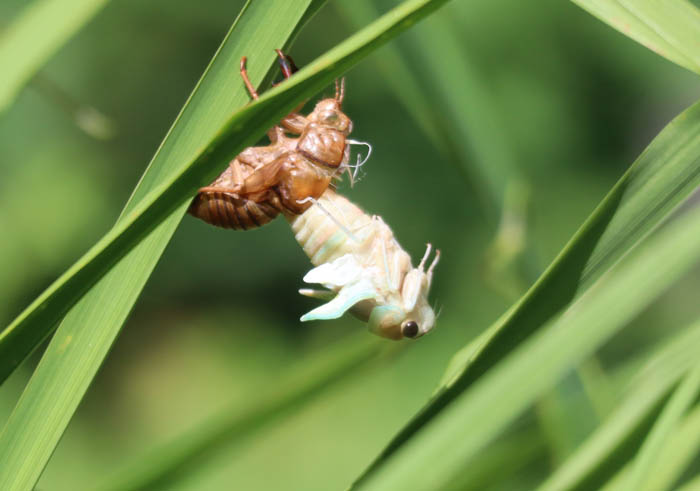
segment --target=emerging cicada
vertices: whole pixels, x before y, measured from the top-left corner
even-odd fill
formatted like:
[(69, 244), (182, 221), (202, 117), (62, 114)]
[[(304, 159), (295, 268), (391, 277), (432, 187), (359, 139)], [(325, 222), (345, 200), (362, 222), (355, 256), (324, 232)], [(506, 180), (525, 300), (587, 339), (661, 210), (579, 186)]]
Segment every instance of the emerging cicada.
[(427, 299), (434, 269), (440, 258), (439, 249), (426, 272), (425, 266), (431, 251), (430, 243), (417, 269), (413, 268), (410, 257), (397, 242), (391, 230), (379, 216), (369, 216), (344, 197), (329, 188), (315, 204), (301, 215), (288, 217), (296, 239), (316, 267), (304, 276), (305, 283), (321, 284), (329, 290), (301, 289), (300, 294), (331, 301), (302, 316), (301, 321), (338, 318), (348, 310), (361, 320), (368, 322), (369, 329), (380, 336), (396, 340), (404, 338), (418, 338), (433, 328), (436, 316)]
[[(352, 121), (341, 110), (344, 94), (344, 81), (336, 84), (335, 97), (319, 101), (307, 117), (292, 111), (277, 125), (270, 129), (267, 134), (271, 144), (267, 146), (247, 148), (234, 159), (216, 181), (209, 186), (201, 188), (189, 208), (189, 213), (215, 226), (236, 229), (249, 229), (264, 225), (281, 213), (288, 215), (302, 214), (326, 190), (333, 180), (349, 169), (349, 143), (355, 143), (347, 138), (353, 127)], [(292, 60), (277, 49), (283, 74), (287, 79), (296, 69)], [(242, 57), (240, 69), (241, 76), (252, 98), (257, 99), (258, 95), (248, 78), (246, 70), (246, 58)], [(286, 134), (300, 135), (291, 138)]]

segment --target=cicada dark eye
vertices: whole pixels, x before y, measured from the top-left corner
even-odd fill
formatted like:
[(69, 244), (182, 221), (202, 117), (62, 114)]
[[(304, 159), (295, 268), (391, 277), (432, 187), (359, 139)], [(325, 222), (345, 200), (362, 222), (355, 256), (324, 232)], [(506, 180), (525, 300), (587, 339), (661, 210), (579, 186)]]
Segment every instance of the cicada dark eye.
[(401, 326), (401, 331), (403, 336), (409, 338), (416, 338), (419, 333), (419, 328), (418, 324), (414, 321), (407, 321)]

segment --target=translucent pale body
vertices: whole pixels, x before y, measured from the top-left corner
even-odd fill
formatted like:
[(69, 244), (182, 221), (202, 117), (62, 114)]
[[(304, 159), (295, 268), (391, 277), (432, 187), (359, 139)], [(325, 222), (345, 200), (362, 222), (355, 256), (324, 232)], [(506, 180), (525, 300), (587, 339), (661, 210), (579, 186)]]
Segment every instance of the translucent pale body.
[(413, 338), (421, 336), (434, 328), (435, 314), (427, 300), (434, 268), (439, 258), (439, 250), (429, 268), (425, 272), (425, 264), (432, 248), (428, 245), (425, 255), (417, 268), (412, 268), (411, 259), (396, 240), (389, 226), (378, 216), (370, 216), (344, 197), (328, 189), (316, 203), (300, 215), (288, 218), (296, 238), (315, 267), (304, 278), (304, 282), (323, 285), (327, 290), (300, 289), (301, 294), (331, 300), (301, 317), (301, 321), (338, 318), (348, 311), (367, 323), (370, 330), (381, 336), (392, 339)]

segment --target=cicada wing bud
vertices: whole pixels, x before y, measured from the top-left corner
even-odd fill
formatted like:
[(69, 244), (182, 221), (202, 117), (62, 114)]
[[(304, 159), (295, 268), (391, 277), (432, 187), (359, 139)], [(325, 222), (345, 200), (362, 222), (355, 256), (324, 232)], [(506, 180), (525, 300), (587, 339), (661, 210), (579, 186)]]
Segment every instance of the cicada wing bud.
[(363, 274), (363, 269), (353, 255), (347, 254), (329, 263), (322, 264), (312, 269), (304, 276), (303, 281), (306, 283), (326, 285), (332, 287), (341, 287), (359, 281)]
[(425, 277), (425, 273), (419, 269), (413, 269), (407, 273), (404, 279), (401, 295), (403, 307), (406, 312), (412, 311), (416, 305), (420, 294), (422, 290)]
[(336, 297), (329, 302), (309, 312), (301, 317), (302, 322), (311, 320), (330, 319), (338, 318), (360, 301), (375, 298), (378, 294), (376, 290), (369, 281), (363, 280), (358, 283), (341, 288)]

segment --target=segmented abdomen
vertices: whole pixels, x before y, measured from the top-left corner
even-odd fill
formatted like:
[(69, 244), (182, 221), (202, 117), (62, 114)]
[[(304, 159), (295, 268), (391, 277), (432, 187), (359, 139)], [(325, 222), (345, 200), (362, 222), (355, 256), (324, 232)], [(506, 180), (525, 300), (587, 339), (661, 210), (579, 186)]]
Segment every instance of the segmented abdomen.
[(278, 199), (273, 199), (258, 203), (248, 199), (239, 198), (229, 193), (214, 191), (199, 192), (188, 209), (189, 213), (212, 225), (224, 228), (239, 230), (246, 230), (259, 227), (273, 220), (283, 209)]
[(366, 247), (374, 232), (372, 218), (346, 198), (336, 193), (331, 189), (327, 189), (317, 203), (300, 215), (287, 215), (288, 220), (298, 242), (315, 266), (332, 261), (343, 255), (350, 253), (354, 254)]

